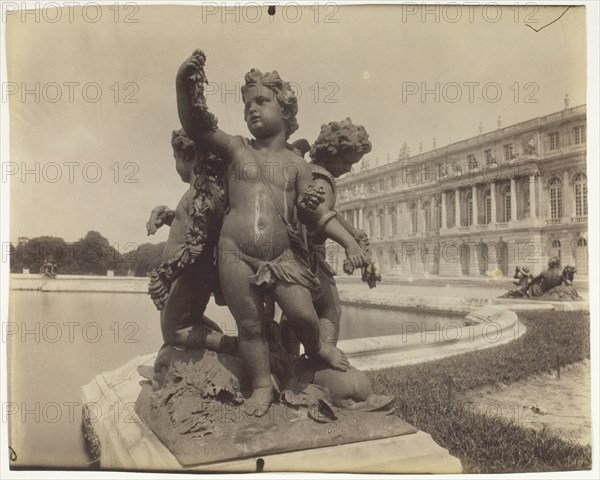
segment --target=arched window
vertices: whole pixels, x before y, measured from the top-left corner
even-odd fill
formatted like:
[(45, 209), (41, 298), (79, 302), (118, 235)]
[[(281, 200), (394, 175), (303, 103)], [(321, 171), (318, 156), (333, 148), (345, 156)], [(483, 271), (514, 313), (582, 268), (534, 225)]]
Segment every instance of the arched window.
[(576, 256), (575, 260), (576, 264), (577, 273), (584, 275), (588, 275), (588, 243), (586, 239), (581, 236), (577, 241)]
[(443, 223), (442, 212), (442, 202), (441, 198), (436, 200), (436, 230), (440, 230), (443, 226), (442, 221)]
[(505, 189), (504, 194), (503, 202), (504, 208), (504, 218), (506, 222), (511, 221), (512, 219), (512, 210), (511, 187), (509, 186)]
[(410, 207), (411, 228), (411, 233), (417, 233), (418, 230), (417, 225), (417, 207), (415, 203), (413, 203), (415, 202), (411, 203), (409, 209)]
[(396, 209), (393, 207), (389, 209), (390, 221), (391, 231), (391, 235), (396, 235), (397, 233), (397, 226)]
[(553, 219), (559, 219), (563, 216), (562, 193), (562, 183), (559, 178), (555, 178), (549, 183), (550, 201), (550, 217)]
[(587, 192), (587, 179), (585, 174), (580, 173), (575, 176), (574, 181), (575, 207), (575, 214), (577, 217), (586, 216), (588, 215)]
[(379, 237), (383, 237), (384, 235), (385, 230), (384, 221), (384, 213), (382, 209), (380, 209), (379, 208), (377, 217), (378, 219), (378, 233)]
[(471, 226), (473, 223), (473, 201), (472, 192), (467, 193), (467, 216), (466, 221), (468, 226)]
[(427, 201), (423, 203), (423, 209), (425, 225), (425, 231), (427, 232), (431, 231), (431, 208), (430, 203), (431, 202)]
[(554, 240), (552, 241), (551, 248), (551, 252), (550, 256), (552, 257), (556, 257), (560, 260), (562, 261), (561, 254), (561, 244), (560, 240)]
[(485, 224), (490, 224), (492, 219), (492, 205), (491, 190), (487, 190), (485, 194)]

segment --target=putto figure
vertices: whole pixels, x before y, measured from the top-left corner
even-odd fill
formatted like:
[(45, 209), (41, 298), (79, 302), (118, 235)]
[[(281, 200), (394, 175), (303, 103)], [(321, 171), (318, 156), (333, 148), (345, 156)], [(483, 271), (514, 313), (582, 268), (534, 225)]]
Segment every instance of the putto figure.
[(216, 156), (198, 151), (194, 143), (182, 129), (173, 131), (171, 140), (177, 172), (183, 182), (189, 183), (189, 188), (182, 197), (175, 211), (163, 206), (155, 207), (146, 225), (149, 236), (164, 224), (170, 226), (169, 236), (163, 253), (163, 263), (151, 273), (149, 293), (156, 306), (161, 312), (161, 329), (165, 345), (190, 348), (206, 348), (219, 352), (234, 352), (236, 347), (236, 337), (223, 335), (218, 326), (204, 315), (211, 293), (215, 293), (215, 299), (222, 304), (215, 259), (215, 249), (224, 215), (223, 173), (221, 160)]
[[(370, 261), (366, 251), (361, 250), (361, 244), (368, 245), (366, 234), (361, 230), (356, 229), (335, 212), (336, 190), (336, 179), (342, 175), (349, 173), (353, 165), (360, 161), (364, 154), (370, 153), (372, 147), (366, 131), (362, 126), (354, 124), (347, 118), (340, 122), (331, 122), (321, 127), (320, 134), (310, 150), (310, 156), (312, 160), (309, 164), (315, 186), (323, 189), (324, 201), (316, 210), (318, 222), (308, 224), (308, 244), (311, 255), (311, 267), (319, 281), (319, 286), (313, 295), (314, 307), (319, 317), (321, 338), (324, 342), (336, 345), (338, 340), (341, 309), (339, 296), (334, 278), (335, 272), (326, 260), (325, 242), (328, 237), (327, 232), (335, 231), (340, 244), (345, 250), (344, 270), (349, 273), (358, 268), (366, 268)], [(297, 354), (297, 344), (289, 333), (294, 330), (288, 319), (282, 319), (283, 339), (288, 350)]]
[[(313, 307), (311, 293), (319, 284), (317, 277), (311, 272), (306, 244), (300, 236), (298, 220), (308, 224), (319, 224), (319, 214), (314, 211), (323, 199), (311, 185), (312, 176), (306, 161), (285, 146), (287, 139), (298, 127), (296, 116), (298, 110), (297, 99), (289, 84), (281, 79), (277, 72), (263, 74), (256, 68), (247, 73), (242, 91), (245, 120), (253, 139), (229, 135), (218, 128), (215, 117), (207, 111), (203, 88), (207, 78), (204, 73), (205, 54), (197, 49), (180, 67), (176, 78), (178, 110), (182, 125), (192, 140), (223, 160), (226, 171), (227, 211), (218, 242), (218, 271), (225, 301), (236, 321), (238, 329), (238, 350), (244, 366), (248, 371), (253, 391), (247, 402), (255, 407), (253, 414), (260, 416), (266, 413), (275, 398), (269, 363), (269, 350), (264, 329), (266, 296), (272, 296), (290, 320), (300, 327), (301, 341), (308, 356), (319, 359), (331, 367), (346, 371), (349, 365), (346, 356), (337, 348), (321, 341), (319, 334), (319, 319)], [(336, 241), (344, 242), (325, 226), (325, 233)]]
[(533, 279), (533, 276), (530, 272), (529, 268), (525, 267), (517, 266), (515, 269), (515, 273), (513, 277), (513, 283), (518, 287), (514, 289), (507, 292), (503, 297), (508, 298), (521, 298), (529, 296), (528, 291)]

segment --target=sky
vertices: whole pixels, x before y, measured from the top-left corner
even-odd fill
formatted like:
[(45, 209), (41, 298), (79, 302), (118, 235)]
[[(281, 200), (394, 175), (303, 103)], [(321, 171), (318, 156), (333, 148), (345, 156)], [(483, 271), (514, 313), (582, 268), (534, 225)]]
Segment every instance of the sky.
[(414, 6), (312, 6), (301, 9), (278, 7), (274, 18), (253, 6), (226, 14), (211, 7), (168, 6), (106, 7), (101, 10), (63, 9), (57, 22), (58, 10), (42, 10), (24, 17), (19, 13), (8, 15), (6, 29), (8, 82), (1, 92), (10, 109), (10, 166), (2, 175), (11, 182), (11, 242), (22, 236), (54, 235), (71, 242), (83, 237), (89, 229), (99, 231), (123, 252), (125, 244), (166, 241), (166, 228), (153, 237), (146, 237), (145, 224), (153, 207), (163, 204), (174, 208), (186, 188), (177, 175), (170, 145), (171, 130), (179, 128), (174, 81), (177, 68), (195, 48), (202, 48), (207, 56), (206, 72), (211, 83), (207, 102), (219, 120), (219, 126), (229, 133), (247, 135), (239, 87), (248, 69), (277, 70), (285, 80), (291, 81), (299, 94), (299, 129), (291, 139), (315, 140), (323, 123), (348, 117), (366, 128), (374, 147), (368, 158), (371, 167), (395, 160), (405, 141), (413, 153), (431, 150), (434, 136), (438, 147), (477, 135), (480, 121), (485, 132), (496, 129), (499, 115), (504, 126), (561, 110), (568, 92), (571, 107), (586, 103), (585, 7), (571, 7), (560, 19), (537, 32), (526, 23), (538, 29), (558, 18), (567, 7), (480, 8), (463, 6), (460, 12), (432, 5), (428, 14)]

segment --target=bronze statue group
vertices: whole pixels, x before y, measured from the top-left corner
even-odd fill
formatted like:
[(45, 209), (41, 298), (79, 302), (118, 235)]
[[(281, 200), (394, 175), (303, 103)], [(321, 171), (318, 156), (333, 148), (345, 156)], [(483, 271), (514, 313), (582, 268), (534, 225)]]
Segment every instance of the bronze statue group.
[[(162, 265), (151, 273), (149, 293), (160, 313), (164, 344), (153, 369), (158, 375), (168, 369), (171, 349), (206, 350), (239, 356), (251, 387), (246, 399), (256, 416), (263, 416), (278, 396), (277, 378), (281, 378), (299, 356), (301, 344), (313, 370), (347, 372), (356, 384), (356, 372), (337, 345), (342, 312), (333, 270), (326, 260), (325, 243), (329, 238), (345, 250), (344, 270), (349, 273), (361, 268), (363, 280), (372, 288), (381, 277), (370, 256), (367, 235), (346, 222), (335, 210), (336, 178), (348, 172), (372, 148), (366, 130), (349, 119), (324, 124), (312, 147), (305, 139), (290, 144), (289, 138), (298, 128), (296, 117), (298, 105), (295, 93), (276, 71), (264, 73), (254, 69), (247, 73), (242, 90), (245, 120), (253, 139), (227, 134), (218, 128), (216, 118), (208, 110), (204, 95), (206, 56), (198, 49), (180, 67), (176, 80), (178, 112), (183, 129), (173, 131), (171, 140), (176, 169), (182, 180), (190, 185), (175, 210), (162, 206), (154, 208), (147, 224), (148, 235), (153, 234), (162, 224), (171, 226)], [(212, 293), (217, 304), (228, 307), (236, 322), (238, 336), (228, 336), (204, 314)], [(278, 323), (275, 319), (275, 302), (281, 307), (282, 317)], [(307, 152), (310, 156), (310, 163), (303, 158)]]

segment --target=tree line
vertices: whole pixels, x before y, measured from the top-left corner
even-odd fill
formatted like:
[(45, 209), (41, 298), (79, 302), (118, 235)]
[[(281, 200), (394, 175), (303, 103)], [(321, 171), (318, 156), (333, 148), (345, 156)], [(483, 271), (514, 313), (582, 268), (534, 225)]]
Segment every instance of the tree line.
[(95, 231), (89, 231), (84, 237), (74, 242), (67, 242), (60, 237), (42, 236), (29, 239), (20, 239), (18, 243), (10, 245), (9, 256), (11, 273), (22, 273), (24, 269), (28, 269), (30, 273), (35, 274), (40, 273), (40, 268), (45, 260), (52, 259), (56, 263), (58, 274), (79, 275), (106, 275), (110, 269), (118, 276), (131, 275), (141, 277), (145, 276), (161, 263), (165, 243), (132, 245), (123, 253), (119, 251), (118, 245), (111, 245), (107, 238)]

